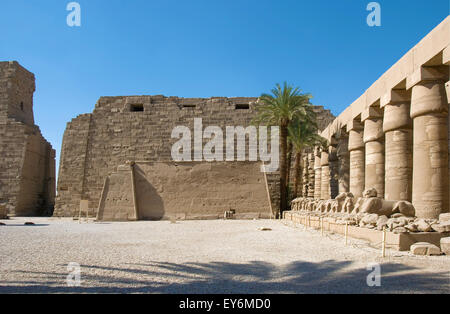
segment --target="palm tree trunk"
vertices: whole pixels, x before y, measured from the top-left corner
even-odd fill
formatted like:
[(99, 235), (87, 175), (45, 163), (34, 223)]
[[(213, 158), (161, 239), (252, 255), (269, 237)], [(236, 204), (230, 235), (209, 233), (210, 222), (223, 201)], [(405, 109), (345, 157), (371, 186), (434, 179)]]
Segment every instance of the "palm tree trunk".
[(290, 185), (291, 175), (291, 166), (292, 160), (293, 146), (292, 142), (289, 140), (288, 139), (287, 150), (287, 180), (286, 178), (287, 187), (291, 186)]
[(294, 169), (294, 182), (293, 199), (297, 198), (299, 186), (299, 182), (301, 178), (300, 179), (301, 173), (301, 167), (302, 153), (301, 151), (297, 151), (296, 153)]
[(283, 212), (287, 210), (287, 186), (286, 182), (287, 178), (287, 140), (288, 130), (287, 126), (280, 125), (280, 139), (281, 143), (280, 144), (281, 148), (280, 169), (280, 213), (279, 218), (282, 218)]

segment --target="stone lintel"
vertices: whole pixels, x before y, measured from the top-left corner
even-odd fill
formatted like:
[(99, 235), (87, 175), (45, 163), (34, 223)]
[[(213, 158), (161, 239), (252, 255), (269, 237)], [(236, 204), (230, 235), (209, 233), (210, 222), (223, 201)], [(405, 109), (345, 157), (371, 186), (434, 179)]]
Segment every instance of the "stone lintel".
[(390, 104), (403, 102), (407, 102), (411, 101), (411, 91), (409, 90), (403, 90), (397, 89), (399, 90), (392, 90), (381, 97), (380, 108), (384, 108), (385, 106)]
[(443, 54), (443, 64), (448, 65), (450, 65), (450, 46), (448, 46), (448, 47), (444, 49)]
[(423, 81), (427, 81), (448, 80), (448, 66), (443, 65), (445, 66), (427, 67), (423, 66), (416, 70), (411, 75), (407, 77), (406, 85), (406, 89), (408, 90)]
[(361, 121), (364, 122), (368, 119), (378, 119), (383, 117), (383, 111), (381, 108), (375, 107), (369, 107), (361, 113)]
[(363, 123), (360, 122), (359, 119), (352, 119), (354, 120), (350, 120), (347, 124), (347, 132), (354, 131), (359, 131), (363, 129), (364, 127)]

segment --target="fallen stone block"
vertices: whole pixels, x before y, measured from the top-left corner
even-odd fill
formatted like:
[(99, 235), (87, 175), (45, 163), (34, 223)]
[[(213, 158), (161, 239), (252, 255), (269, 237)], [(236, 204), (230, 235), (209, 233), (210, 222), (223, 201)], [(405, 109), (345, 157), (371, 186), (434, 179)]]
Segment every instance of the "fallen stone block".
[(441, 250), (445, 255), (450, 255), (450, 237), (445, 237), (447, 238), (442, 238), (440, 242)]
[(378, 218), (376, 225), (377, 223), (377, 229), (379, 230), (383, 230), (387, 225), (387, 223), (389, 219), (388, 217), (383, 215), (384, 216), (380, 216), (379, 219)]
[(446, 214), (441, 214), (439, 217), (439, 221), (442, 222), (450, 222), (450, 213), (444, 213)]
[(395, 234), (399, 234), (408, 233), (409, 231), (404, 227), (398, 227), (393, 230), (393, 231)]
[(407, 230), (414, 233), (419, 231), (417, 225), (418, 224), (412, 223), (411, 223), (406, 226), (405, 227)]
[(420, 232), (431, 232), (432, 230), (431, 225), (424, 220), (422, 219), (420, 219), (416, 221), (416, 223), (417, 227)]
[(435, 245), (429, 243), (423, 242), (419, 242), (412, 245), (410, 250), (412, 254), (417, 255), (425, 256), (440, 255), (442, 254), (440, 248)]
[(450, 232), (450, 220), (449, 222), (445, 222), (434, 224), (431, 225), (431, 228), (435, 231), (441, 233), (443, 233)]
[(364, 216), (361, 221), (364, 224), (375, 225), (377, 223), (379, 216), (376, 214), (369, 214), (365, 216)]
[(448, 238), (442, 238), (441, 241), (441, 251), (446, 255), (450, 255), (450, 237), (446, 237)]
[(7, 219), (7, 211), (6, 204), (0, 204), (0, 219)]

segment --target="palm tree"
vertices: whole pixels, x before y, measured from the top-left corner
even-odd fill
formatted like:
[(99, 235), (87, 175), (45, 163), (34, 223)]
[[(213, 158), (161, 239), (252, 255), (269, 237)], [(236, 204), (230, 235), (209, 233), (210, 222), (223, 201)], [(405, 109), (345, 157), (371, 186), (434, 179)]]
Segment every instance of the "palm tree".
[(257, 116), (253, 122), (257, 124), (262, 124), (280, 127), (280, 145), (281, 149), (280, 164), (280, 211), (279, 216), (282, 216), (282, 212), (287, 210), (287, 148), (288, 128), (290, 124), (295, 118), (305, 116), (311, 105), (309, 101), (312, 97), (310, 94), (302, 94), (300, 89), (292, 86), (285, 82), (283, 87), (279, 84), (270, 92), (273, 94), (262, 94), (258, 103), (257, 109)]
[(286, 178), (287, 186), (289, 187), (291, 180), (291, 167), (293, 151), (294, 146), (293, 145), (292, 141), (291, 141), (289, 136), (289, 132), (288, 131), (287, 148), (287, 160), (286, 164), (287, 168), (287, 180)]
[(316, 121), (314, 112), (310, 111), (308, 114), (300, 118), (295, 119), (291, 124), (288, 129), (289, 133), (289, 138), (293, 145), (295, 150), (294, 181), (294, 187), (292, 197), (294, 200), (297, 197), (298, 193), (301, 168), (302, 152), (307, 148), (317, 146), (326, 146), (326, 140), (318, 134), (318, 127)]

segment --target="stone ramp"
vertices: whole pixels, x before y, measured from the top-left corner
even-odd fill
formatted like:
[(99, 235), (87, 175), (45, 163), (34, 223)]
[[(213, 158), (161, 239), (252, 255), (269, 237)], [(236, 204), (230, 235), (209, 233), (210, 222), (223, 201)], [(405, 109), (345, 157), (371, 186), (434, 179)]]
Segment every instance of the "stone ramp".
[(166, 162), (157, 163), (151, 162), (137, 162), (119, 166), (117, 170), (106, 178), (98, 210), (97, 219), (101, 221), (122, 221), (176, 219), (181, 220), (190, 219), (219, 219), (224, 217), (225, 212), (234, 212), (234, 218), (241, 219), (272, 218), (270, 197), (265, 176), (260, 170), (261, 162), (219, 162), (207, 163), (185, 162), (180, 163)]

